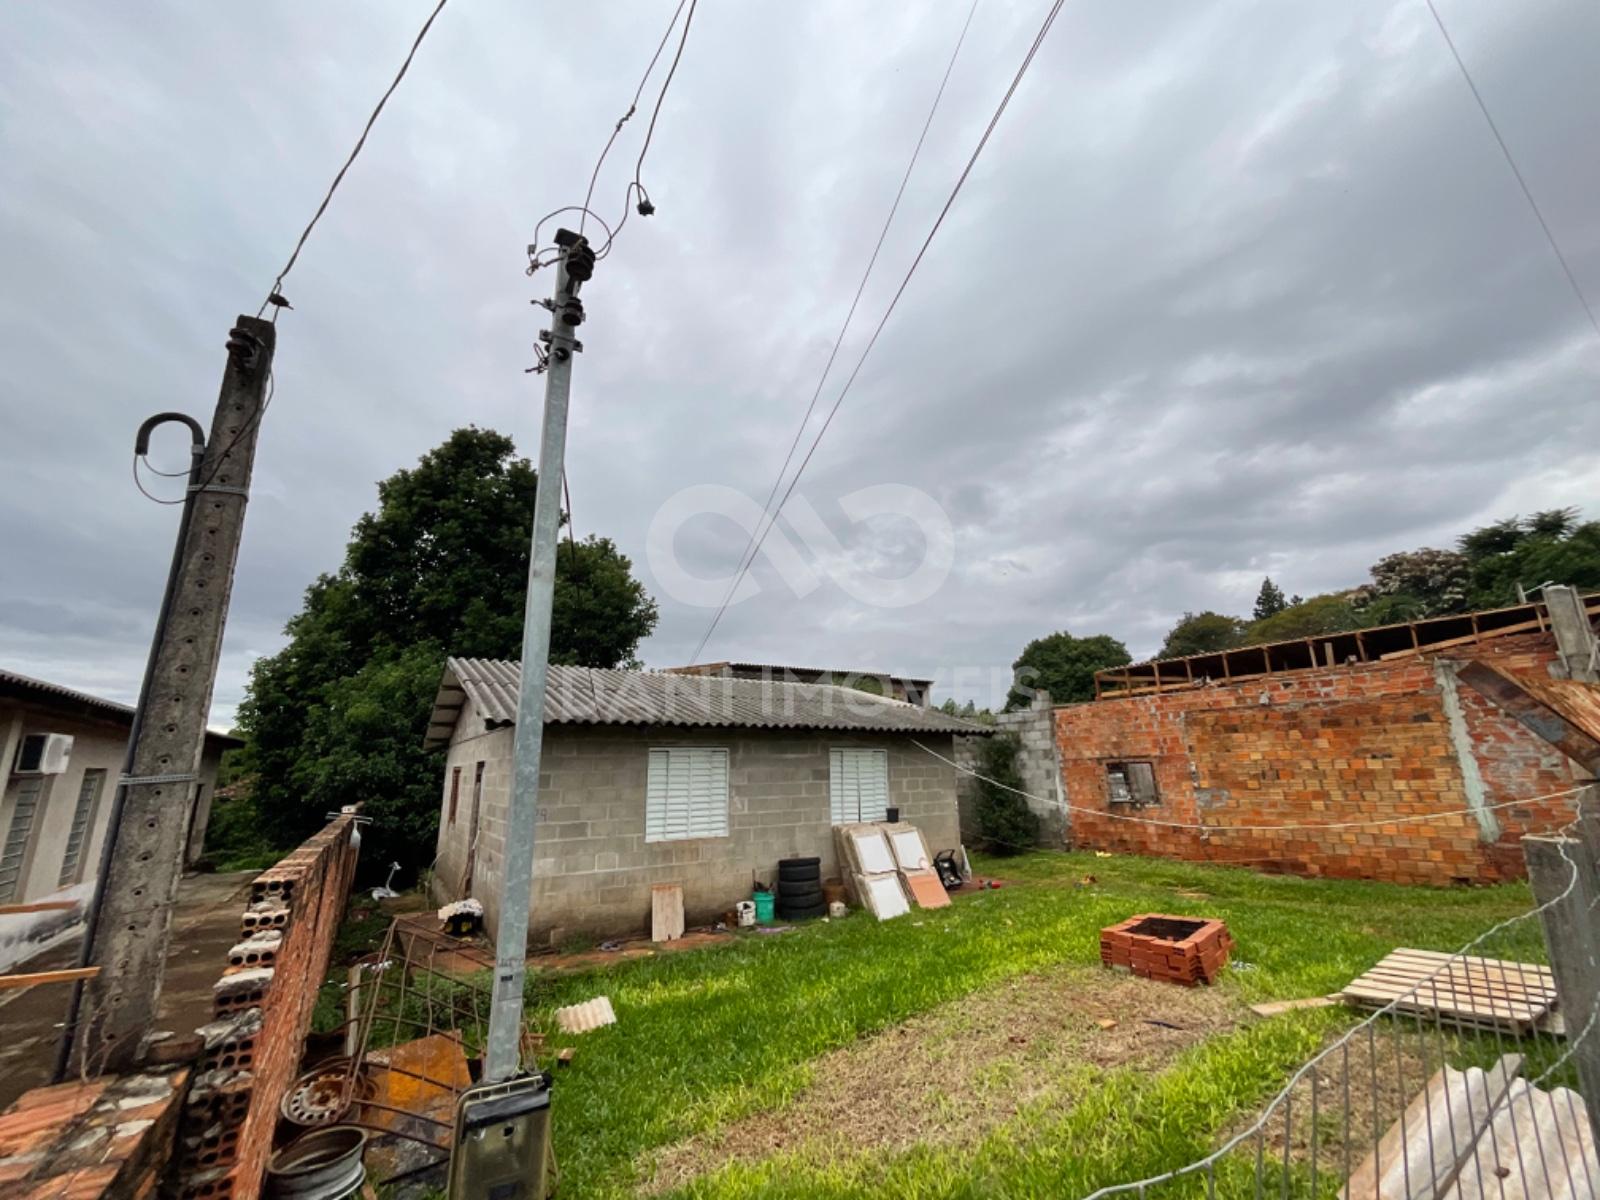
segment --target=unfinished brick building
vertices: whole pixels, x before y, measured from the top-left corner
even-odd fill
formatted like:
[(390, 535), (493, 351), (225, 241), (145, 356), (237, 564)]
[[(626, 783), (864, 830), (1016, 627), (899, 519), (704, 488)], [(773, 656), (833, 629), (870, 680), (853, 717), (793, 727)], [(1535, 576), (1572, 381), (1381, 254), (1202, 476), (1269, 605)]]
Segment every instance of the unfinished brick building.
[[(1307, 875), (1435, 884), (1490, 882), (1523, 875), (1519, 837), (1555, 828), (1571, 817), (1574, 796), (1539, 800), (1593, 777), (1549, 739), (1550, 709), (1534, 721), (1544, 737), (1470, 681), (1487, 678), (1516, 693), (1594, 713), (1593, 624), (1600, 596), (1583, 603), (1575, 594), (1557, 623), (1543, 604), (1102, 671), (1099, 700), (1054, 709), (1054, 733), (1074, 846), (1240, 865)], [(1351, 827), (1296, 831), (1275, 826), (1341, 824)], [(1552, 680), (1576, 691), (1551, 700)], [(1198, 829), (1140, 823), (1161, 820)]]

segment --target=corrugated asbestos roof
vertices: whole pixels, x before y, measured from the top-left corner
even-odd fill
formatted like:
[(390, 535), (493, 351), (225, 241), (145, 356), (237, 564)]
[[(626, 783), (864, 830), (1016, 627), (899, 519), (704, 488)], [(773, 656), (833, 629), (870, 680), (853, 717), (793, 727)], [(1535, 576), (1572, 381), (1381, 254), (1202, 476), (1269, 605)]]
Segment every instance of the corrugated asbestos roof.
[[(560, 666), (549, 668), (545, 724), (615, 725), (844, 730), (869, 732), (991, 734), (991, 728), (952, 717), (937, 710), (835, 686)], [(491, 725), (515, 722), (521, 665), (510, 661), (452, 658), (447, 660), (425, 742), (431, 747), (447, 743), (467, 697)]]
[(808, 667), (788, 665), (720, 661), (712, 663), (693, 664), (663, 669), (668, 673), (679, 674), (710, 674), (724, 669), (747, 673), (810, 675), (828, 675), (841, 678), (847, 677), (888, 679), (906, 683), (932, 685), (933, 679), (871, 670)]
[[(64, 700), (101, 711), (116, 719), (131, 720), (134, 710), (132, 706), (112, 701), (87, 693), (0, 668), (0, 696), (47, 703), (52, 700)], [(244, 745), (244, 741), (232, 735), (209, 730), (206, 735), (208, 739), (225, 743), (225, 747)]]

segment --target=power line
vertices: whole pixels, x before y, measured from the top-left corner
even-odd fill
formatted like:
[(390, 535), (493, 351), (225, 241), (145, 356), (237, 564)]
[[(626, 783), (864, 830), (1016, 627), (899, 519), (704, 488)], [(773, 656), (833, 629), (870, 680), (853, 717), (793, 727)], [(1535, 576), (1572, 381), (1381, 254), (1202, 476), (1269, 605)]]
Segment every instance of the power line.
[(767, 522), (756, 540), (748, 561), (736, 573), (728, 594), (714, 615), (693, 658), (698, 659), (720, 621), (737, 586), (747, 572), (838, 412), (878, 339), (994, 131), (1064, 4), (1064, 0), (1053, 0), (1036, 36), (947, 199), (851, 373), (785, 491), (776, 509), (769, 514)]
[[(762, 508), (762, 516), (765, 517), (790, 466), (851, 323), (897, 212), (976, 11), (979, 0), (973, 0), (895, 196), (874, 248), (806, 410)], [(756, 550), (756, 534), (761, 525), (759, 518), (756, 527), (751, 530), (740, 556), (734, 582), (724, 597), (717, 616), (726, 607)], [(689, 661), (697, 661), (717, 623), (715, 618)]]
[(277, 296), (281, 307), (281, 285), (296, 263), (299, 255), (312, 231), (323, 215), (346, 173), (363, 148), (367, 138), (388, 100), (404, 77), (416, 53), (447, 0), (440, 0), (419, 31), (399, 70), (370, 115), (352, 151), (337, 173), (312, 217), (300, 235), (286, 264), (278, 274), (269, 293), (256, 314), (259, 318), (269, 303), (274, 303)]
[(580, 220), (579, 234), (583, 233), (600, 170), (623, 127), (635, 114), (643, 91), (669, 39), (687, 0), (680, 0), (670, 22), (641, 78), (632, 101), (627, 110), (617, 121), (595, 165), (582, 207), (584, 215)]
[(1600, 322), (1583, 291), (1565, 255), (1561, 249), (1506, 141), (1493, 118), (1485, 101), (1445, 24), (1434, 0), (1426, 0), (1428, 8), (1473, 97), (1538, 223), (1572, 290), (1595, 332), (1600, 336)]
[(634, 177), (626, 187), (622, 217), (596, 258), (604, 258), (609, 252), (634, 209), (630, 207), (636, 190), (639, 196), (637, 210), (641, 216), (650, 216), (655, 210), (641, 179), (642, 169), (666, 95), (672, 83), (687, 41), (698, 0), (689, 0), (682, 33), (676, 52), (661, 90), (658, 94), (635, 169)]
[[(558, 252), (552, 247), (540, 247), (539, 232), (545, 223), (561, 212), (576, 211), (581, 213), (579, 234), (583, 231), (588, 219), (595, 219), (606, 231), (606, 239), (596, 253), (597, 261), (607, 256), (633, 211), (629, 206), (636, 190), (639, 196), (637, 210), (641, 216), (652, 215), (654, 207), (641, 180), (642, 170), (667, 93), (671, 86), (686, 46), (698, 0), (681, 0), (641, 79), (630, 107), (616, 123), (596, 163), (583, 204), (559, 208), (541, 218), (529, 248), (529, 275), (557, 260)], [(636, 112), (638, 101), (686, 4), (687, 9), (679, 42), (666, 77), (657, 96), (633, 177), (627, 185), (622, 215), (613, 229), (592, 210), (593, 194), (601, 167), (625, 124)]]

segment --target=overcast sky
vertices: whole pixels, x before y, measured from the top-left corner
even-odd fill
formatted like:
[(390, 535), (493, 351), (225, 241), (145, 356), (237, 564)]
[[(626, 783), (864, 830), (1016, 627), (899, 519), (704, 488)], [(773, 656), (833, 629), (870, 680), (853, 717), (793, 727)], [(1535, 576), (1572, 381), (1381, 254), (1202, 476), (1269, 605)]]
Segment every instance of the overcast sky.
[[(765, 557), (702, 656), (930, 673), (983, 701), (1027, 639), (1055, 630), (1114, 634), (1144, 656), (1183, 610), (1246, 611), (1264, 573), (1303, 595), (1359, 582), (1382, 553), (1449, 540), (1484, 519), (1564, 504), (1600, 509), (1600, 341), (1587, 323), (1421, 0), (1328, 3), (1070, 0), (796, 492), (839, 541), (835, 551), (782, 527), (817, 583), (801, 597)], [(209, 421), (233, 316), (255, 309), (432, 2), (52, 4), (0, 7), (0, 514), (0, 665), (126, 701), (136, 694), (177, 511), (143, 501), (130, 482), (131, 436), (144, 415), (177, 406)], [(674, 598), (645, 555), (651, 519), (685, 486), (714, 484), (762, 501), (811, 395), (966, 14), (967, 1), (914, 5), (703, 0), (644, 173), (658, 215), (632, 220), (589, 286), (567, 452), (577, 532), (613, 536), (661, 603), (661, 624), (641, 652), (652, 667), (687, 661), (711, 611)], [(374, 484), (468, 422), (503, 430), (535, 456), (542, 383), (525, 373), (551, 275), (524, 276), (525, 248), (542, 213), (576, 201), (674, 6), (670, 0), (574, 5), (455, 0), (444, 11), (285, 287), (273, 404), (264, 426), (212, 721), (228, 724), (254, 657), (275, 651), (309, 581), (338, 566), (351, 523), (375, 502)], [(1600, 6), (1587, 0), (1437, 1), (1580, 282), (1600, 302)], [(983, 0), (823, 405), (831, 405), (1036, 30), (1047, 4)], [(954, 565), (930, 598), (899, 608), (863, 602), (837, 579), (909, 574), (925, 556), (925, 537), (905, 518), (849, 519), (841, 500), (886, 482), (923, 489), (950, 517)], [(673, 543), (681, 570), (726, 579), (746, 539), (736, 522), (713, 514), (688, 520)], [(596, 194), (601, 214), (618, 214), (647, 113), (628, 126)], [(181, 467), (182, 437), (169, 430), (153, 458)]]

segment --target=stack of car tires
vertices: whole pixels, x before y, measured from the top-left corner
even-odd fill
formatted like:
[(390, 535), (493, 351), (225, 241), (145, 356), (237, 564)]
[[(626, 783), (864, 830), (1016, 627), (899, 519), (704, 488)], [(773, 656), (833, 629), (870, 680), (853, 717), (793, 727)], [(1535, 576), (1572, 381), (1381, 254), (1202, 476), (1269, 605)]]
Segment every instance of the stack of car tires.
[(776, 907), (777, 917), (786, 920), (802, 920), (825, 916), (828, 907), (822, 892), (820, 857), (796, 857), (780, 860), (777, 888)]

